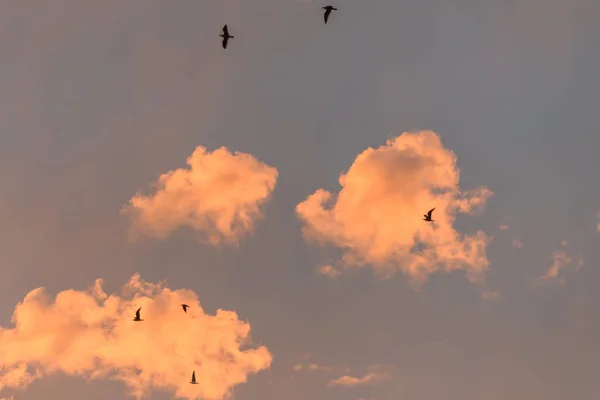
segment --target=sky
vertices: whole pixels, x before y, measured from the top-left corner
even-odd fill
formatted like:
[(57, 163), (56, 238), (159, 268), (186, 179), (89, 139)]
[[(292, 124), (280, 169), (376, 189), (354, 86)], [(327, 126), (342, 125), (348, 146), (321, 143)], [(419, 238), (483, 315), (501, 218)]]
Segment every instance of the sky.
[[(294, 0), (144, 1), (21, 1), (4, 4), (0, 20), (0, 399), (183, 399), (474, 400), (599, 399), (600, 277), (600, 197), (598, 149), (600, 3), (592, 0), (451, 0), (339, 0), (327, 26), (323, 22), (323, 2)], [(234, 37), (223, 51), (218, 35), (225, 23)], [(421, 216), (435, 206), (432, 224)], [(131, 321), (140, 306), (143, 322)], [(194, 370), (199, 385), (188, 383)]]

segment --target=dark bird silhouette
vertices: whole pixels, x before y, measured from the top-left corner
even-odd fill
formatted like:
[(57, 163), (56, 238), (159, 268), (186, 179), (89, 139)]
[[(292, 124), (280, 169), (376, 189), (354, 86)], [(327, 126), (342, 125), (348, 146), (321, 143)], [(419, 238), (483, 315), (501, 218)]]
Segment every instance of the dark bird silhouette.
[(195, 371), (193, 371), (192, 376), (190, 383), (193, 384), (198, 384), (196, 380)]
[(435, 209), (435, 207), (434, 207), (426, 214), (424, 214), (424, 221), (431, 222), (435, 222), (430, 218), (432, 217), (432, 213)]
[(182, 307), (185, 313), (186, 312), (187, 314), (187, 308), (189, 308), (189, 305), (183, 304), (181, 304)]
[(227, 47), (228, 41), (230, 38), (234, 38), (234, 36), (229, 35), (228, 28), (227, 24), (226, 26), (225, 24), (223, 28), (223, 33), (220, 35), (219, 36), (223, 38), (222, 43), (223, 48), (226, 49)]
[(329, 17), (329, 16), (333, 10), (335, 10), (337, 11), (338, 9), (332, 6), (329, 5), (321, 8), (325, 10), (324, 19), (325, 24), (327, 24)]
[(141, 307), (136, 311), (136, 315), (134, 319), (132, 320), (138, 322), (138, 321), (142, 321), (144, 320), (140, 318), (140, 311), (142, 307)]

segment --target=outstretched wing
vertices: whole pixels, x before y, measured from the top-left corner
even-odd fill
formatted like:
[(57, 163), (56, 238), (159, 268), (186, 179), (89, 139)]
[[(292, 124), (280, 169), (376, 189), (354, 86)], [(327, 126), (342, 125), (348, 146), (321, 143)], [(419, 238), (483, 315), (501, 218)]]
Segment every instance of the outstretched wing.
[(329, 16), (331, 12), (330, 8), (329, 10), (328, 8), (325, 12), (324, 17), (324, 22), (327, 23)]
[(431, 209), (427, 214), (430, 219), (432, 215), (432, 213), (435, 209), (435, 207)]
[(139, 320), (140, 316), (141, 306), (136, 312), (136, 318), (138, 318)]
[(229, 34), (228, 30), (228, 26), (226, 25), (224, 25), (223, 30), (224, 35), (228, 36)]
[(229, 37), (225, 36), (222, 41), (222, 46), (225, 50), (227, 48), (228, 38)]

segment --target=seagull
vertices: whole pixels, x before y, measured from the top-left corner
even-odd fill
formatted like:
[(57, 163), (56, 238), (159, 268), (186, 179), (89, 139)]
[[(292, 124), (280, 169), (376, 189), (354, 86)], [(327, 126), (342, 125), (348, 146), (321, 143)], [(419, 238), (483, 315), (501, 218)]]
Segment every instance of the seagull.
[(234, 36), (229, 35), (228, 29), (227, 25), (224, 25), (223, 30), (223, 32), (220, 36), (223, 38), (222, 43), (223, 48), (226, 49), (227, 47), (228, 40), (231, 38), (234, 38)]
[(429, 210), (427, 214), (424, 214), (424, 221), (431, 222), (435, 222), (431, 219), (432, 213), (435, 209), (435, 207), (430, 210)]
[(143, 321), (140, 317), (140, 311), (142, 307), (141, 307), (136, 311), (136, 315), (134, 319), (132, 320), (137, 322), (139, 321)]
[(192, 376), (190, 383), (191, 384), (198, 384), (196, 380), (195, 371), (193, 371)]
[(187, 314), (187, 308), (189, 308), (189, 305), (185, 304), (181, 304), (182, 307), (185, 313), (186, 312)]
[(326, 25), (328, 20), (330, 13), (331, 15), (332, 10), (336, 10), (337, 11), (338, 9), (332, 6), (328, 5), (329, 6), (322, 7), (322, 9), (326, 10), (324, 16), (324, 20)]

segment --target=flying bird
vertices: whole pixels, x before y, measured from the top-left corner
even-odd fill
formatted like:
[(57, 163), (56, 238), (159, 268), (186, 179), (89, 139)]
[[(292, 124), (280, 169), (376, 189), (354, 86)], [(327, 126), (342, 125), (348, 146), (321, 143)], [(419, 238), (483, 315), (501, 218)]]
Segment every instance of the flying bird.
[(324, 18), (325, 24), (327, 24), (330, 13), (331, 15), (332, 10), (336, 10), (338, 9), (330, 5), (327, 6), (321, 8), (325, 10)]
[(193, 371), (192, 376), (190, 383), (191, 384), (198, 384), (196, 380), (195, 371)]
[(435, 222), (430, 218), (432, 217), (432, 213), (435, 209), (435, 207), (430, 210), (429, 210), (427, 214), (424, 214), (424, 221), (431, 222)]
[(226, 49), (227, 47), (228, 40), (231, 38), (234, 38), (234, 36), (229, 35), (228, 28), (227, 24), (226, 26), (225, 24), (223, 28), (223, 33), (220, 35), (219, 36), (223, 38), (222, 43), (223, 48)]
[(140, 311), (142, 307), (141, 307), (136, 311), (136, 315), (134, 319), (132, 320), (137, 322), (139, 321), (143, 321), (140, 317)]
[(189, 305), (185, 304), (181, 304), (182, 307), (185, 313), (186, 312), (187, 314), (187, 308), (189, 308)]

